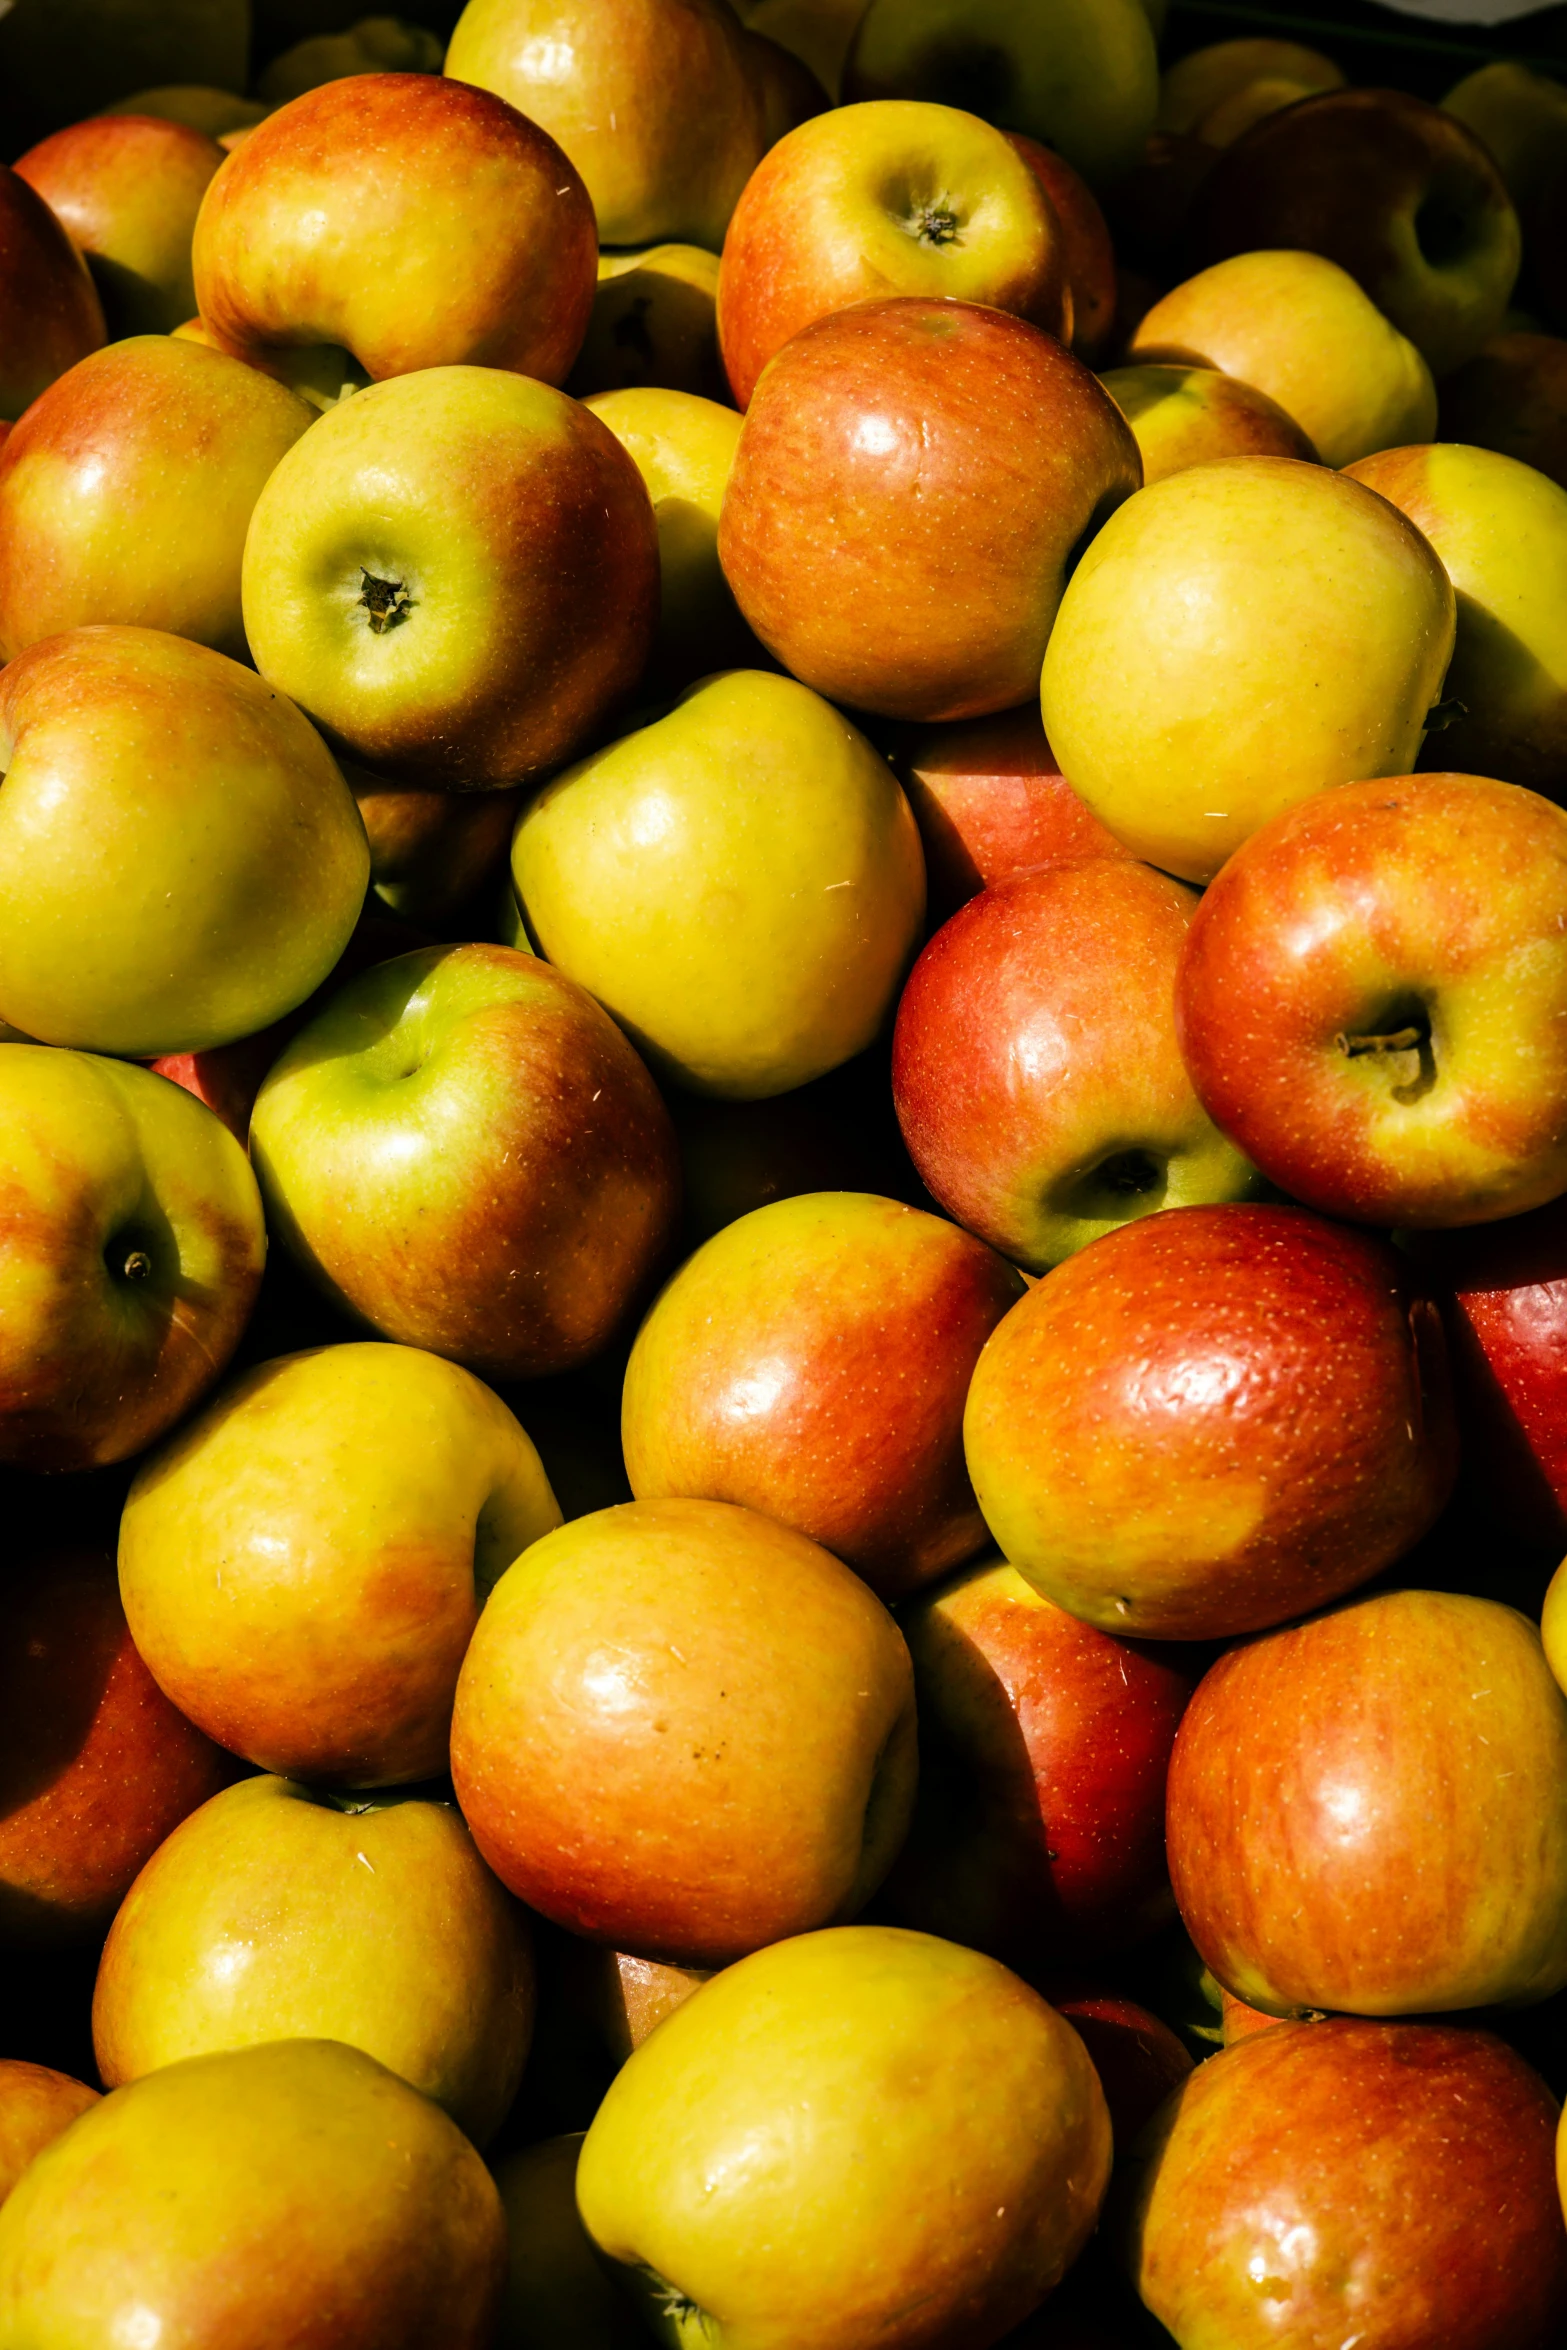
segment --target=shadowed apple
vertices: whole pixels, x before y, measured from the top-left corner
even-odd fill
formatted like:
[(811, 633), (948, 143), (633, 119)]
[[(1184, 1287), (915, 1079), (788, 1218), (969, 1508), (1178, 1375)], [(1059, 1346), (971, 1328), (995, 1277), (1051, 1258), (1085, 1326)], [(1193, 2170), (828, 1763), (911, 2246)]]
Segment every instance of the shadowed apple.
[(221, 146), (198, 130), (155, 117), (121, 113), (74, 123), (23, 154), (14, 168), (46, 201), (85, 258), (100, 295), (110, 338), (171, 332), (196, 309), (191, 253), (195, 224), (206, 189), (225, 159)]

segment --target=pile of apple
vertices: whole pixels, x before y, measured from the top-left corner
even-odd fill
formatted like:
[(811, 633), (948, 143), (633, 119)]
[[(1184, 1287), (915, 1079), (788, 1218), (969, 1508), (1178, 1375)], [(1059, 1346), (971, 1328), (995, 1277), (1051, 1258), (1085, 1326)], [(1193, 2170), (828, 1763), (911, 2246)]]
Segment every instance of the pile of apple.
[(1160, 66), (1143, 0), (484, 0), (415, 26), (270, 0), (254, 79), (243, 0), (0, 0), (0, 757), (0, 1954), (0, 2350), (1131, 2350), (1550, 2350), (1567, 2339), (1556, 2095), (1567, 2079), (1567, 1298), (1567, 345), (1567, 99), (1521, 67), (1486, 66), (1435, 107), (1283, 40), (1232, 40)]

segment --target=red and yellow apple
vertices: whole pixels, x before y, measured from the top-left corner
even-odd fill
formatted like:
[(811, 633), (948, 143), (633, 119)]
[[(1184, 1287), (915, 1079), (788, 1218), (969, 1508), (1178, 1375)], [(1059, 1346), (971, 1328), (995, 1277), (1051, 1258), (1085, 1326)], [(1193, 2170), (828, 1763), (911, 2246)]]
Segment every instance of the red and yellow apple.
[(1252, 385), (1212, 367), (1144, 362), (1105, 372), (1100, 379), (1130, 425), (1142, 456), (1145, 485), (1192, 466), (1232, 456), (1260, 455), (1314, 461), (1317, 453), (1308, 437), (1276, 401)]
[(206, 189), (225, 159), (216, 140), (193, 128), (153, 116), (120, 113), (72, 123), (20, 156), (15, 168), (55, 212), (88, 264), (101, 299), (111, 339), (140, 334), (168, 334), (196, 309), (191, 240)]
[(1117, 307), (1118, 284), (1115, 252), (1109, 226), (1092, 190), (1064, 156), (1021, 133), (1008, 133), (1011, 142), (1038, 179), (1054, 211), (1061, 235), (1067, 284), (1070, 297), (1070, 340), (1073, 351), (1089, 365), (1096, 364), (1111, 334)]
[(36, 2155), (82, 2114), (99, 2102), (99, 2091), (52, 2068), (17, 2059), (0, 2060), (0, 2203), (5, 2200)]
[(105, 323), (99, 298), (84, 263), (65, 230), (45, 202), (18, 175), (0, 163), (0, 379), (0, 422), (13, 422), (49, 384), (105, 342)]

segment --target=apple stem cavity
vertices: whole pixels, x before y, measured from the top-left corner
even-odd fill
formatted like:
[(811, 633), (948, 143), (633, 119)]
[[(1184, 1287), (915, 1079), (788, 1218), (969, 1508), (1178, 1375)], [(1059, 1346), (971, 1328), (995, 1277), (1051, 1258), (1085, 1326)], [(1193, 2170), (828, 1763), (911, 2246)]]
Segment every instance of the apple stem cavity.
[(370, 630), (379, 636), (406, 619), (413, 606), (413, 601), (404, 582), (386, 580), (371, 574), (361, 566), (362, 588), (359, 603), (368, 613)]
[(1425, 1031), (1413, 1024), (1387, 1034), (1369, 1034), (1353, 1035), (1341, 1032), (1335, 1038), (1336, 1046), (1350, 1058), (1369, 1053), (1392, 1054), (1418, 1050), (1427, 1037)]

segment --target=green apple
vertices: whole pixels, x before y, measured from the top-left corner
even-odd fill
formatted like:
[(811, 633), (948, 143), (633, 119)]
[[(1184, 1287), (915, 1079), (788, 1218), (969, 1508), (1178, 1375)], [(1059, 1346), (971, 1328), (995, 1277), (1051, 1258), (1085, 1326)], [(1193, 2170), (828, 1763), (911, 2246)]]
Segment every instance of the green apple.
[(1291, 459), (1248, 456), (1195, 466), (1141, 489), (1106, 523), (1069, 582), (1043, 664), (1042, 709), (1046, 731), (1064, 774), (1096, 815), (1140, 857), (1185, 880), (1207, 882), (1259, 824), (1331, 784), (1411, 771), (1454, 649), (1454, 592), (1432, 547), (1393, 506), (1345, 476)]
[(158, 628), (243, 659), (247, 652), (240, 608), (240, 574), (246, 531), (257, 498), (275, 466), (315, 419), (311, 406), (260, 372), (192, 341), (148, 333), (117, 342), (75, 365), (35, 401), (0, 456), (0, 659), (13, 659), (31, 643), (78, 626), (107, 622)]
[(127, 98), (128, 94), (177, 76), (186, 82), (238, 90), (246, 85), (251, 14), (246, 0), (16, 0), (0, 17), (0, 147), (11, 154), (31, 139)]
[(0, 1050), (0, 1132), (5, 1135), (0, 1220), (0, 1458), (34, 1469), (83, 1469), (126, 1458), (161, 1436), (214, 1382), (239, 1340), (259, 1286), (266, 1244), (257, 1189), (242, 1149), (212, 1112), (166, 1079), (116, 1061), (19, 1042)]
[(0, 2340), (121, 2350), (265, 2350), (316, 2336), (346, 2350), (489, 2350), (506, 2266), (505, 2229), (497, 2192), (479, 2156), (446, 2115), (369, 2056), (330, 2040), (292, 2040), (175, 2063), (107, 2097), (38, 2156), (0, 2212)]
[(74, 630), (23, 651), (0, 676), (0, 1016), (41, 1041), (142, 1058), (202, 1049), (255, 1033), (302, 1002), (336, 965), (357, 920), (370, 870), (364, 826), (335, 761), (302, 714), (251, 671), (207, 648), (154, 629), (106, 625)]
[(1457, 638), (1444, 692), (1462, 711), (1438, 738), (1442, 767), (1497, 778), (1557, 797), (1567, 774), (1567, 490), (1526, 464), (1488, 449), (1441, 443), (1382, 452), (1347, 470), (1401, 509), (1432, 544), (1450, 576), (1457, 598)]
[(733, 408), (682, 390), (639, 387), (600, 393), (584, 403), (608, 426), (635, 462), (653, 503), (660, 555), (660, 621), (650, 665), (652, 682), (679, 688), (716, 670), (750, 664), (764, 656), (739, 613), (718, 561), (718, 520), (743, 421)]
[(138, 1471), (120, 1526), (120, 1586), (134, 1640), (161, 1687), (213, 1737), (266, 1769), (356, 1787), (416, 1780), (442, 1770), (456, 1675), (487, 1591), (518, 1553), (559, 1521), (559, 1511), (532, 1442), (496, 1395), (460, 1367), (412, 1348), (354, 1342), (281, 1358), (245, 1373)]
[(255, 508), (243, 560), (244, 627), (262, 676), (298, 702), (354, 760), (408, 782), (491, 787), (518, 783), (566, 759), (638, 681), (651, 646), (658, 599), (658, 541), (651, 505), (637, 468), (604, 424), (551, 385), (491, 366), (434, 367), (373, 386), (333, 408), (275, 469)]
[(51, 2068), (17, 2059), (0, 2060), (0, 2203), (6, 2199), (35, 2156), (83, 2113), (99, 2102), (99, 2093), (82, 2082)]
[(718, 256), (692, 244), (664, 243), (641, 251), (600, 253), (598, 285), (589, 326), (567, 387), (578, 397), (630, 388), (660, 387), (725, 401), (729, 393), (718, 351), (716, 317), (719, 265)]
[(547, 2139), (510, 2154), (495, 2166), (495, 2176), (506, 2218), (509, 2250), (508, 2278), (495, 2350), (611, 2350), (645, 2350), (648, 2338), (628, 2299), (615, 2288), (583, 2227), (575, 2202), (575, 2176), (582, 2140), (581, 2132)]
[(672, 1238), (678, 1204), (678, 1154), (669, 1115), (646, 1068), (618, 1027), (581, 987), (528, 953), (475, 945), (424, 950), (375, 966), (335, 994), (275, 1063), (256, 1100), (250, 1141), (275, 1234), (338, 1305), (386, 1336), (456, 1358), (490, 1378), (527, 1378), (577, 1367), (606, 1345), (655, 1273)]
[(849, 1058), (872, 1041), (888, 1012), (918, 939), (924, 911), (924, 862), (912, 813), (886, 762), (837, 710), (791, 678), (740, 670), (693, 685), (671, 712), (558, 776), (521, 816), (511, 862), (517, 898), (536, 945), (607, 1008), (659, 1069), (698, 1091), (751, 1100), (789, 1091)]
[(533, 2024), (533, 1967), (526, 1918), (482, 1862), (454, 1804), (418, 1795), (337, 1796), (271, 1775), (245, 1779), (201, 1806), (167, 1839), (140, 1873), (115, 1918), (99, 1967), (93, 2005), (94, 2046), (101, 2080), (113, 2089), (180, 2059), (279, 2040), (324, 2037), (362, 2049), (446, 2109), (469, 2137), (482, 2146), (503, 2119), (518, 2086)]
[(1155, 120), (1159, 91), (1154, 32), (1141, 0), (1039, 0), (1024, 10), (1013, 0), (871, 0), (857, 27), (844, 72), (844, 95), (851, 99), (901, 97), (933, 100), (966, 109), (1010, 130), (1020, 131), (1061, 152), (1095, 186), (1114, 180), (1136, 163)]
[(843, 2350), (986, 2350), (1052, 2290), (1091, 2232), (1110, 2172), (1110, 2122), (1096, 2073), (1077, 2034), (1041, 1997), (993, 1959), (929, 1936), (875, 1926), (823, 1931), (776, 1944), (725, 1970), (674, 2013), (617, 2074), (586, 2137), (577, 2172), (578, 2206), (591, 2237), (623, 2270), (658, 2340), (678, 2350)]

